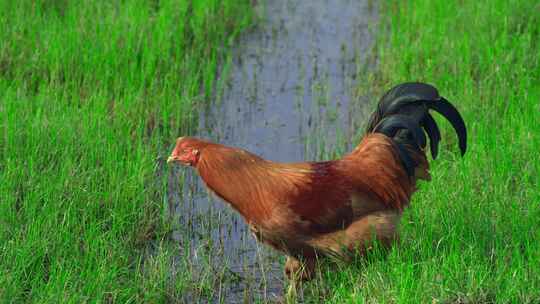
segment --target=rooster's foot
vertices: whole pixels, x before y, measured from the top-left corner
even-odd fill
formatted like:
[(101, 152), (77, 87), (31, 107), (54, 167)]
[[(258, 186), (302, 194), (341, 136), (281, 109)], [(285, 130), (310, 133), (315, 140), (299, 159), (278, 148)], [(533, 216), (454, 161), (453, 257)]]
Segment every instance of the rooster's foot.
[(312, 259), (303, 259), (302, 261), (296, 258), (288, 256), (284, 268), (285, 274), (289, 280), (307, 281), (312, 279), (315, 271), (316, 260), (311, 258)]

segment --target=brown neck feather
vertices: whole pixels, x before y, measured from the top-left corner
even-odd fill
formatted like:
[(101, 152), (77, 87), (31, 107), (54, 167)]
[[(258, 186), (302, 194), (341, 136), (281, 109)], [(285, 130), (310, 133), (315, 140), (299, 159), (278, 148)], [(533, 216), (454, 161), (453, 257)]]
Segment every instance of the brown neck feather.
[(263, 221), (271, 215), (272, 205), (277, 202), (284, 202), (297, 186), (306, 180), (306, 175), (309, 171), (309, 166), (300, 164), (283, 164), (267, 161), (246, 151), (216, 144), (205, 148), (202, 152), (197, 168), (201, 177), (209, 188), (221, 198), (229, 203), (249, 222), (256, 222)]

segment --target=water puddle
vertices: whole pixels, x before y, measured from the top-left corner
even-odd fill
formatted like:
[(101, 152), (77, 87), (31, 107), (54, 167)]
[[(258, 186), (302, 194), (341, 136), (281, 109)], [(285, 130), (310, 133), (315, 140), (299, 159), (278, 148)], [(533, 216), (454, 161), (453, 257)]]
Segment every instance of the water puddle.
[[(302, 1), (298, 0), (269, 1), (256, 7), (263, 19), (258, 27), (243, 36), (234, 51), (228, 75), (214, 103), (200, 111), (198, 136), (245, 149), (271, 160), (286, 162), (321, 159), (331, 157), (329, 152), (351, 148), (359, 127), (367, 115), (368, 110), (354, 91), (365, 66), (365, 60), (373, 42), (370, 30), (376, 17), (368, 1), (354, 0), (333, 1), (329, 0)], [(179, 224), (173, 238), (182, 244), (194, 282), (207, 281), (212, 295), (205, 299), (210, 302), (243, 303), (255, 300), (270, 301), (282, 297), (284, 281), (282, 272), (283, 256), (255, 242), (242, 219), (224, 204), (207, 193), (198, 176), (189, 170), (171, 170), (168, 199)], [(181, 174), (186, 180), (182, 185), (178, 181)]]

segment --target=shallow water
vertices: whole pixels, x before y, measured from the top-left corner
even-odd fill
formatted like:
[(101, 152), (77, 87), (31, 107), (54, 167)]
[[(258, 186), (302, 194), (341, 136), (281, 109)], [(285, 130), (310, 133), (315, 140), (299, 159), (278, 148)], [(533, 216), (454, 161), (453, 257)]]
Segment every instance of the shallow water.
[[(355, 135), (367, 116), (366, 102), (355, 94), (354, 89), (362, 78), (368, 52), (374, 42), (368, 25), (376, 21), (376, 14), (369, 6), (368, 1), (350, 0), (337, 1), (323, 0), (308, 1), (284, 0), (267, 2), (257, 8), (262, 17), (260, 25), (242, 37), (233, 53), (229, 72), (215, 101), (199, 113), (199, 129), (195, 135), (228, 145), (240, 147), (268, 159), (283, 162), (317, 160), (330, 157), (329, 151), (350, 149), (356, 139)], [(282, 295), (283, 283), (282, 265), (283, 259), (281, 255), (255, 242), (242, 219), (222, 202), (207, 193), (197, 175), (189, 169), (170, 170), (168, 199), (179, 224), (173, 237), (187, 249), (187, 256), (196, 280), (208, 274), (216, 276), (213, 301), (229, 303), (251, 301), (255, 299), (271, 300)], [(180, 174), (185, 176), (185, 181), (181, 186), (178, 182)]]

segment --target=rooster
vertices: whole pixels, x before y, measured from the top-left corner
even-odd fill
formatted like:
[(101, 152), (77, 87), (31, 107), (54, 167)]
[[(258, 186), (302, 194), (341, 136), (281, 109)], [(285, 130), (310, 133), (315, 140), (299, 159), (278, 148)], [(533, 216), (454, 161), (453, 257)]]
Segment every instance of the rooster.
[(210, 190), (241, 214), (256, 239), (286, 254), (285, 273), (289, 278), (311, 279), (318, 256), (330, 256), (348, 260), (353, 252), (366, 253), (374, 240), (387, 247), (396, 240), (398, 222), (404, 208), (409, 205), (419, 179), (430, 180), (429, 166), (426, 154), (427, 134), (433, 160), (437, 157), (440, 131), (429, 110), (434, 110), (443, 115), (451, 124), (457, 133), (459, 146), (462, 155), (466, 152), (467, 132), (463, 119), (455, 107), (439, 94), (436, 88), (424, 83), (403, 83), (389, 90), (381, 99), (375, 111), (370, 117), (365, 135), (353, 151), (339, 159), (321, 162), (283, 163), (269, 161), (242, 149), (222, 145), (191, 137), (179, 137), (167, 163), (177, 162), (195, 168), (206, 185)]

